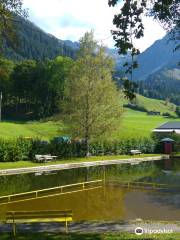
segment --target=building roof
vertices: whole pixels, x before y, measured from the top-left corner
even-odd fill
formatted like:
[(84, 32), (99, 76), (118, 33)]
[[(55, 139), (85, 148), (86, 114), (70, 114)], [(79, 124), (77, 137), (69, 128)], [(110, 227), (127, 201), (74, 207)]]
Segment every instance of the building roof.
[(168, 122), (162, 125), (155, 129), (162, 130), (170, 130), (168, 129), (173, 130), (180, 130), (180, 122)]
[(165, 138), (160, 141), (162, 142), (174, 142), (174, 140), (170, 138)]

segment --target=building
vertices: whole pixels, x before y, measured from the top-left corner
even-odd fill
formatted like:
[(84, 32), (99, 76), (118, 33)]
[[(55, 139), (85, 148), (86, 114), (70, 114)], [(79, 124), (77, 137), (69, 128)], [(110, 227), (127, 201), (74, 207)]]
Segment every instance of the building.
[(161, 115), (161, 113), (157, 111), (148, 111), (147, 114), (150, 115)]
[(165, 123), (158, 127), (153, 130), (154, 133), (173, 133), (180, 134), (180, 122), (169, 122)]

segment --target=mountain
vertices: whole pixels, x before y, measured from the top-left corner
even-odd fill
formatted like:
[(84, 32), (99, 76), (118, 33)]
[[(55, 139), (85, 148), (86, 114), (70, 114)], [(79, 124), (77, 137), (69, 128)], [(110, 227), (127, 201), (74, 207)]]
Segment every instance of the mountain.
[[(145, 51), (138, 56), (137, 60), (140, 67), (133, 72), (133, 79), (139, 82), (139, 90), (142, 95), (149, 97), (163, 99), (169, 98), (173, 102), (180, 105), (180, 66), (177, 64), (180, 59), (179, 51), (173, 51), (176, 46), (175, 41), (169, 41), (169, 37), (168, 33), (165, 37), (157, 41)], [(22, 19), (18, 19), (17, 28), (17, 34), (19, 38), (19, 45), (15, 50), (13, 49), (5, 43), (4, 46), (4, 56), (15, 61), (20, 61), (26, 59), (33, 59), (37, 60), (52, 59), (59, 55), (75, 58), (76, 52), (79, 47), (79, 43), (66, 40), (64, 41), (57, 38), (50, 34), (46, 33), (30, 21)], [(123, 72), (123, 64), (131, 59), (130, 53), (125, 56), (119, 55), (117, 49), (111, 49), (107, 48), (106, 50), (107, 54), (115, 60), (116, 64), (116, 70), (118, 78)]]
[(178, 62), (180, 61), (180, 54), (178, 50), (174, 51), (175, 48), (177, 44), (174, 40), (170, 40), (170, 36), (168, 33), (165, 37), (160, 40), (157, 41), (150, 47), (138, 56), (137, 60), (139, 65), (139, 68), (134, 71), (134, 79), (139, 81), (140, 80), (145, 80), (149, 78), (151, 76), (152, 79), (153, 74), (158, 74), (162, 73), (163, 78), (165, 74), (168, 78), (171, 78), (171, 76), (168, 77), (169, 73), (169, 70), (174, 71), (174, 78), (178, 80), (179, 76), (176, 76), (178, 72), (178, 69), (180, 69), (180, 66), (178, 66)]
[(143, 95), (147, 97), (159, 99), (167, 99), (175, 104), (180, 105), (180, 64), (179, 66), (180, 58), (180, 54), (179, 50), (174, 51), (177, 45), (177, 42), (173, 40), (170, 40), (170, 35), (168, 34), (163, 38), (155, 42), (151, 47), (138, 56), (137, 60), (140, 67), (134, 71), (133, 75), (134, 81), (138, 81), (139, 87), (139, 92)]
[(139, 92), (143, 95), (147, 97), (159, 99), (167, 99), (172, 102), (178, 105), (180, 105), (180, 70), (177, 66), (177, 64), (172, 64), (164, 67), (152, 74), (148, 76), (146, 80), (138, 82), (139, 86)]
[[(67, 56), (73, 58), (75, 57), (76, 52), (79, 47), (79, 42), (73, 42), (69, 40), (61, 40), (57, 38), (52, 35), (45, 32), (33, 23), (28, 20), (18, 18), (17, 25), (16, 23), (17, 32), (19, 43), (18, 47), (14, 51), (9, 45), (5, 44), (4, 47), (4, 54), (6, 58), (13, 60), (17, 60), (17, 61), (26, 59), (43, 60), (47, 58), (52, 59), (59, 55)], [(106, 48), (107, 54), (112, 57), (115, 61), (117, 66), (121, 65), (129, 59), (129, 55), (127, 56), (119, 55), (117, 50), (113, 49)]]
[(22, 19), (18, 19), (17, 25), (17, 29), (18, 41), (19, 42), (18, 46), (15, 50), (10, 47), (7, 43), (5, 43), (4, 48), (4, 55), (8, 58), (14, 60), (32, 59), (37, 60), (43, 60), (47, 58), (52, 59), (59, 55), (66, 56), (74, 58), (75, 57), (75, 53), (74, 44), (72, 47), (69, 42), (70, 41), (63, 41), (58, 39), (52, 35), (47, 33), (46, 33), (30, 21)]
[[(23, 19), (18, 19), (17, 28), (17, 32), (19, 39), (19, 46), (14, 50), (5, 43), (4, 50), (4, 55), (8, 58), (16, 60), (30, 59), (41, 60), (48, 58), (52, 59), (57, 56), (60, 55), (68, 56), (74, 58), (76, 52), (79, 47), (79, 43), (66, 40), (65, 41), (58, 39), (52, 35), (45, 32), (31, 22), (27, 20)], [(166, 35), (163, 39), (157, 41), (150, 47), (145, 51), (138, 56), (139, 67), (134, 73), (134, 80), (145, 80), (151, 75), (164, 68), (169, 69), (170, 65), (175, 64), (179, 60), (179, 51), (173, 52), (176, 45), (174, 41), (168, 41), (170, 35)], [(111, 56), (115, 60), (116, 64), (116, 69), (123, 70), (123, 65), (126, 61), (130, 61), (130, 53), (125, 56), (118, 54), (118, 49), (111, 49), (107, 48), (106, 50), (107, 54)], [(177, 70), (180, 68), (176, 66)]]

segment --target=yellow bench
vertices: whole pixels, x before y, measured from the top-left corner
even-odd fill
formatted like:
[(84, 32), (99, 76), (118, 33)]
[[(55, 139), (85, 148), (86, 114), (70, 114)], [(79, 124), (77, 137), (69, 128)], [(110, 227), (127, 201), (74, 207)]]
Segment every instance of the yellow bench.
[(65, 222), (65, 231), (68, 232), (68, 222), (70, 222), (72, 221), (72, 217), (73, 215), (71, 210), (61, 211), (56, 210), (50, 211), (47, 210), (43, 211), (10, 211), (6, 213), (5, 219), (5, 223), (10, 224), (12, 224), (13, 230), (13, 235), (16, 236), (16, 224), (25, 223), (37, 223), (58, 222)]

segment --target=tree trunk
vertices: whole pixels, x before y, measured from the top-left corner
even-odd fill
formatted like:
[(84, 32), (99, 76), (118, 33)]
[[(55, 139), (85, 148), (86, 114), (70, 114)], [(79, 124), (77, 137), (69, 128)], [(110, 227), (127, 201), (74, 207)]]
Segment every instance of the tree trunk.
[(88, 135), (86, 135), (85, 140), (86, 156), (87, 157), (89, 157), (91, 155), (90, 152), (89, 139)]

